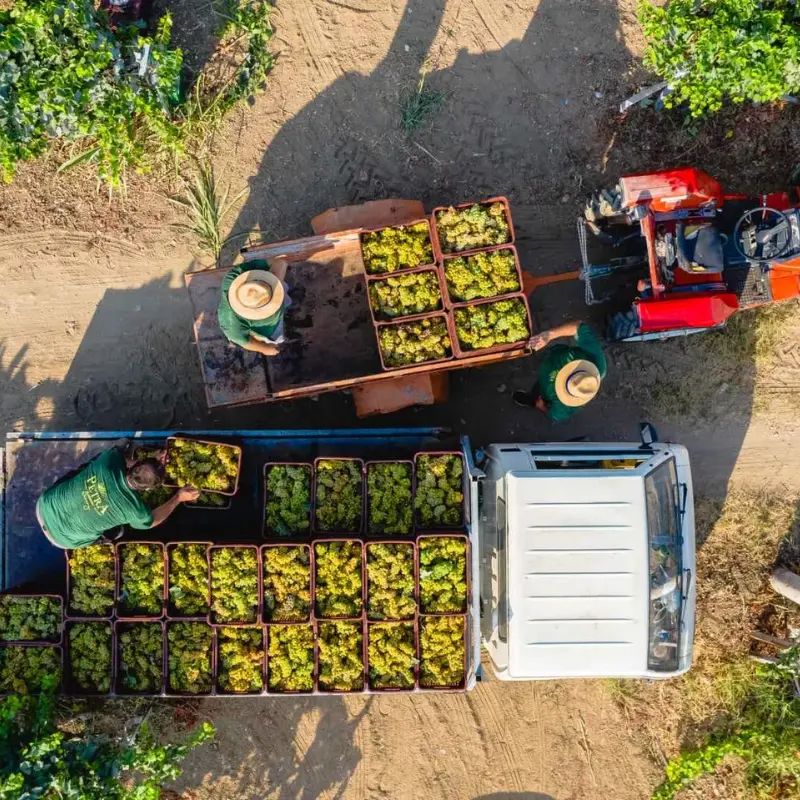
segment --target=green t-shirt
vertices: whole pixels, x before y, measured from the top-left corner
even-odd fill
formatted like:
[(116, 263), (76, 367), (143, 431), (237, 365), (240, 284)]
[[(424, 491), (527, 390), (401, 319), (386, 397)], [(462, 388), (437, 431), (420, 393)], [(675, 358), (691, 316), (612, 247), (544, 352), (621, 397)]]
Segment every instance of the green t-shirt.
[(284, 316), (284, 308), (279, 309), (275, 314), (265, 320), (251, 321), (238, 316), (233, 310), (228, 299), (228, 291), (235, 278), (244, 272), (254, 269), (269, 270), (268, 264), (263, 260), (251, 261), (233, 268), (228, 273), (223, 281), (221, 288), (221, 296), (218, 311), (218, 321), (222, 331), (229, 341), (242, 346), (248, 343), (251, 332), (262, 337), (271, 338)]
[(574, 345), (556, 344), (546, 349), (539, 370), (539, 390), (548, 410), (548, 417), (554, 421), (564, 421), (574, 414), (581, 408), (564, 405), (558, 398), (555, 391), (556, 377), (561, 368), (573, 361), (582, 359), (590, 361), (598, 368), (601, 379), (605, 377), (607, 369), (606, 359), (600, 343), (589, 326), (581, 323), (576, 334)]
[(129, 487), (125, 478), (125, 461), (121, 452), (115, 448), (103, 453), (80, 470), (76, 475), (53, 486), (42, 494), (39, 501), (39, 511), (47, 531), (54, 541), (66, 548), (74, 549), (90, 545), (106, 531), (125, 524), (137, 529), (148, 529), (153, 523), (152, 513), (147, 509), (138, 493)]

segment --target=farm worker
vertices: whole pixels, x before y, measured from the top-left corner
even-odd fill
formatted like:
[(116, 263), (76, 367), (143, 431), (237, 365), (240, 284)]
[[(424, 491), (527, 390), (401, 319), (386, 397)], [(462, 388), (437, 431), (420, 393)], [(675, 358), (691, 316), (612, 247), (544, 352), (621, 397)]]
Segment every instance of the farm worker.
[(251, 261), (233, 268), (228, 272), (222, 284), (218, 315), (220, 328), (229, 341), (246, 349), (270, 357), (278, 354), (280, 345), (285, 341), (284, 332), (285, 327), (284, 320), (285, 309), (290, 303), (285, 285), (274, 271), (269, 271), (265, 261)]
[(606, 374), (607, 364), (600, 343), (589, 326), (584, 323), (572, 322), (533, 336), (530, 343), (534, 350), (544, 349), (553, 339), (572, 337), (573, 343), (557, 343), (546, 350), (539, 368), (538, 381), (530, 392), (514, 391), (513, 398), (517, 404), (526, 407), (536, 407), (554, 421), (562, 421), (569, 418), (595, 397)]
[(108, 531), (126, 524), (138, 530), (152, 529), (165, 521), (180, 503), (196, 500), (201, 492), (191, 487), (181, 488), (167, 501), (152, 511), (146, 507), (139, 493), (161, 486), (163, 467), (161, 459), (151, 458), (136, 461), (128, 455), (127, 447), (114, 447), (102, 453), (87, 464), (63, 477), (40, 496), (36, 505), (37, 519), (46, 537), (54, 546), (64, 549), (76, 549), (93, 544)]

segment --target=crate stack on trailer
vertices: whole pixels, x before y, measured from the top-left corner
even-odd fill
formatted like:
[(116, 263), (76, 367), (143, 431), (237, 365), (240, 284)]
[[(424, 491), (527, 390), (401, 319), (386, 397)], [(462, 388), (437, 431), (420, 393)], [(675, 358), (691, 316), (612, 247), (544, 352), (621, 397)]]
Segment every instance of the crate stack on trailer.
[[(470, 592), (470, 545), (464, 530), (465, 465), (460, 451), (430, 451), (399, 459), (366, 461), (349, 457), (320, 457), (308, 462), (261, 462), (263, 516), (258, 531), (228, 531), (225, 515), (218, 515), (220, 536), (164, 542), (128, 539), (66, 552), (66, 595), (0, 595), (0, 692), (37, 691), (45, 672), (55, 675), (62, 692), (72, 695), (231, 696), (461, 690), (466, 686)], [(243, 450), (235, 446), (170, 437), (167, 441), (167, 479), (182, 484), (188, 469), (209, 476), (203, 491), (234, 493), (239, 485)], [(218, 451), (214, 448), (229, 448), (227, 482), (204, 466)], [(180, 469), (175, 464), (176, 452), (184, 454)], [(189, 450), (200, 446), (202, 455), (194, 457)]]

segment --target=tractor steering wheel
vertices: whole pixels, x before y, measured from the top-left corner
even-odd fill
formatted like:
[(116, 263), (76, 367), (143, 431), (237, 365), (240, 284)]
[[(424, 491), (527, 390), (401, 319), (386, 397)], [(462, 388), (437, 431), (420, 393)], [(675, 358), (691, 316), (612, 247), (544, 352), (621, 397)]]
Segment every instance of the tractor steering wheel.
[(738, 253), (746, 259), (760, 263), (765, 263), (783, 256), (790, 249), (792, 242), (791, 224), (785, 213), (770, 207), (762, 206), (745, 211), (737, 222), (733, 232), (734, 245)]

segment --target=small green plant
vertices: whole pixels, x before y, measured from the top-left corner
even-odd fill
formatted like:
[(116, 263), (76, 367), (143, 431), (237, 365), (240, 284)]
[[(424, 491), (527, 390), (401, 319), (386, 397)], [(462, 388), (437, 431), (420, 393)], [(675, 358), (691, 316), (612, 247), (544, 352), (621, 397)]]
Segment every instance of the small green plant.
[(467, 596), (466, 577), (466, 542), (462, 539), (451, 537), (425, 537), (418, 541), (420, 593), (420, 606), (423, 614), (457, 613), (466, 611)]
[(265, 525), (267, 533), (282, 536), (300, 535), (309, 532), (311, 525), (311, 489), (312, 469), (310, 465), (287, 465), (275, 464), (267, 468), (266, 489)]
[(420, 527), (431, 529), (441, 525), (452, 526), (462, 525), (463, 520), (463, 463), (460, 455), (421, 455), (416, 460), (416, 475), (417, 479), (414, 505)]
[(438, 311), (442, 308), (442, 298), (436, 271), (423, 271), (409, 274), (402, 274), (371, 282), (369, 286), (369, 301), (377, 318), (386, 319)]
[(376, 544), (367, 544), (367, 612), (369, 619), (380, 620), (400, 620), (413, 618), (416, 608), (414, 577), (414, 553), (412, 544)]
[(208, 599), (209, 583), (207, 550), (205, 544), (184, 543), (173, 546), (169, 551), (169, 564), (168, 568), (169, 584), (169, 598), (173, 616), (205, 616), (209, 610)]
[(177, 226), (195, 235), (200, 248), (214, 257), (218, 262), (224, 242), (220, 228), (222, 222), (230, 213), (238, 200), (246, 193), (245, 189), (228, 202), (229, 188), (220, 193), (212, 164), (197, 162), (194, 182), (188, 185), (185, 194), (171, 198), (172, 202), (184, 209), (190, 220), (189, 224), (181, 224)]
[(464, 302), (496, 296), (520, 291), (520, 286), (513, 250), (506, 249), (489, 252), (482, 252), (469, 256), (444, 260), (444, 273), (451, 299), (457, 302)]
[(317, 616), (330, 618), (359, 616), (362, 611), (362, 579), (361, 546), (357, 541), (319, 543), (315, 545), (316, 565), (315, 598)]
[(116, 585), (114, 548), (110, 545), (95, 544), (84, 548), (68, 551), (67, 555), (70, 574), (70, 587), (69, 608), (73, 616), (101, 617), (110, 616), (113, 610)]
[(121, 691), (156, 694), (161, 691), (163, 679), (163, 634), (161, 622), (141, 622), (128, 624), (121, 628), (118, 634), (118, 654), (117, 681)]
[(382, 229), (378, 231), (363, 233), (361, 241), (361, 250), (366, 272), (371, 275), (388, 273), (434, 263), (433, 250), (427, 221), (408, 225), (401, 225)]
[(125, 731), (112, 735), (93, 735), (71, 718), (65, 726), (55, 716), (56, 705), (52, 696), (53, 684), (47, 693), (37, 697), (14, 696), (5, 699), (0, 706), (0, 749), (4, 756), (0, 765), (0, 799), (5, 800), (28, 798), (71, 800), (155, 800), (161, 796), (161, 785), (180, 776), (179, 762), (196, 746), (213, 738), (214, 728), (210, 723), (204, 723), (186, 740), (165, 745), (158, 744), (146, 719), (132, 735)]
[(450, 687), (459, 685), (464, 680), (464, 628), (465, 622), (463, 617), (431, 617), (423, 619), (420, 632), (420, 685), (428, 687)]
[(176, 438), (169, 441), (167, 461), (165, 467), (165, 479), (168, 484), (179, 486), (191, 486), (198, 489), (222, 492), (231, 492), (235, 486), (239, 467), (239, 452), (237, 448), (228, 445), (200, 442), (180, 438)]
[(210, 692), (212, 680), (211, 660), (212, 638), (212, 628), (206, 624), (201, 622), (174, 622), (167, 625), (168, 687), (175, 692), (190, 694), (202, 694)]
[(412, 468), (410, 463), (400, 462), (370, 463), (367, 468), (367, 487), (368, 533), (375, 535), (410, 535), (413, 529)]
[(318, 643), (319, 651), (319, 680), (320, 688), (325, 691), (353, 691), (362, 690), (364, 683), (363, 644), (363, 635), (361, 623), (341, 622), (320, 622)]
[(87, 622), (83, 623), (73, 623), (68, 630), (68, 670), (74, 686), (79, 690), (102, 693), (110, 692), (112, 673), (112, 630), (110, 624), (105, 622)]
[(211, 550), (211, 608), (214, 623), (256, 623), (258, 614), (258, 561), (256, 548), (250, 547), (240, 547), (230, 546)]
[(309, 625), (275, 625), (269, 627), (268, 667), (268, 688), (276, 692), (308, 692), (314, 689), (314, 640), (313, 627)]
[(529, 338), (530, 330), (527, 311), (521, 299), (504, 300), (456, 309), (454, 315), (456, 332), (460, 345), (467, 350), (480, 350), (499, 345), (520, 342)]
[(296, 546), (266, 547), (263, 552), (263, 578), (264, 616), (265, 620), (279, 622), (304, 621), (309, 618), (311, 607), (311, 574), (309, 548)]
[(378, 338), (384, 362), (387, 367), (398, 367), (414, 365), (449, 357), (452, 353), (452, 345), (446, 322), (442, 317), (433, 317), (405, 323), (398, 323), (381, 327)]
[(26, 596), (9, 594), (0, 596), (0, 641), (59, 641), (62, 622), (61, 606), (57, 598), (44, 596)]
[(489, 203), (477, 203), (465, 208), (450, 207), (444, 210), (436, 212), (436, 226), (442, 252), (446, 254), (505, 244), (511, 240), (511, 231), (504, 204), (500, 202)]
[(409, 623), (377, 623), (369, 626), (368, 649), (369, 677), (370, 687), (374, 689), (384, 689), (391, 688), (410, 689), (414, 687), (414, 667), (417, 662), (414, 637), (414, 626)]
[(236, 627), (217, 628), (218, 661), (218, 685), (223, 691), (240, 694), (261, 692), (263, 685), (263, 669), (264, 651), (263, 632), (261, 628)]
[(325, 459), (317, 462), (316, 491), (316, 523), (318, 532), (356, 532), (360, 530), (362, 519), (362, 474), (360, 464), (354, 460), (340, 459)]
[(645, 54), (645, 64), (670, 84), (671, 92), (664, 97), (666, 107), (686, 106), (692, 116), (697, 117), (720, 110), (725, 101), (766, 103), (778, 100), (784, 95), (797, 93), (800, 88), (800, 67), (797, 60), (800, 47), (800, 12), (792, 1), (764, 2), (760, 0), (670, 0), (668, 4), (656, 6), (648, 2), (640, 2), (639, 16), (648, 45)]
[(0, 650), (0, 692), (21, 695), (35, 694), (57, 688), (61, 681), (62, 667), (60, 651), (53, 647), (3, 646)]
[(120, 548), (120, 592), (118, 612), (120, 616), (160, 616), (163, 608), (164, 578), (164, 567), (163, 550), (160, 545), (149, 543), (131, 543), (123, 543)]
[(400, 97), (400, 112), (401, 128), (405, 134), (409, 135), (424, 126), (443, 104), (447, 97), (447, 93), (443, 91), (436, 91), (425, 88), (426, 73), (422, 71), (415, 88), (402, 93)]

